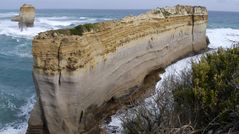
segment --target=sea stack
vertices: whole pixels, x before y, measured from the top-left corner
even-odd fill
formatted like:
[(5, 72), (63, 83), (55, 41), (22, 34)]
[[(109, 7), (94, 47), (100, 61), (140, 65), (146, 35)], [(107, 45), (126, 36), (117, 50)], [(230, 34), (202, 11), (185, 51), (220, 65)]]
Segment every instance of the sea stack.
[(186, 6), (178, 5), (174, 7), (160, 8), (136, 16), (126, 17), (120, 20), (115, 20), (91, 24), (80, 25), (74, 28), (49, 31), (41, 33), (34, 38), (32, 46), (33, 62), (33, 77), (36, 89), (37, 97), (37, 101), (31, 115), (27, 133), (31, 134), (35, 133), (52, 134), (69, 134), (90, 133), (95, 134), (100, 133), (99, 125), (105, 118), (110, 116), (124, 106), (143, 98), (153, 91), (156, 83), (160, 80), (159, 73), (166, 67), (178, 59), (190, 54), (207, 48), (206, 30), (208, 19), (208, 13), (205, 7), (197, 6)]
[(32, 27), (34, 26), (35, 14), (35, 10), (34, 6), (33, 6), (29, 4), (25, 4), (21, 6), (19, 15), (17, 16), (12, 17), (11, 21), (12, 20), (13, 21), (17, 21), (20, 29), (23, 30), (24, 27)]

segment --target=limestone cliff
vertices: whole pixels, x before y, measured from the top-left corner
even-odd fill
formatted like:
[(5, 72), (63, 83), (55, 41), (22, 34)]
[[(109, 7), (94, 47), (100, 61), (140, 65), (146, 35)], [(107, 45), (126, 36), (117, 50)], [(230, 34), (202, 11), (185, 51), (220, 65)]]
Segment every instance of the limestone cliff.
[(35, 9), (32, 5), (28, 4), (23, 4), (20, 8), (20, 12), (18, 16), (11, 17), (13, 18), (10, 20), (15, 21), (17, 21), (20, 29), (22, 30), (25, 27), (33, 27), (35, 18)]
[(206, 35), (206, 31), (208, 16), (206, 8), (198, 6), (181, 6), (179, 5), (171, 8), (159, 8), (134, 17), (126, 17), (120, 20), (103, 22), (94, 24), (87, 24), (78, 26), (72, 29), (67, 29), (44, 32), (35, 37), (33, 41), (32, 50), (34, 62), (33, 67), (33, 76), (36, 88), (37, 96), (37, 103), (32, 111), (29, 123), (28, 133), (41, 132), (39, 133), (62, 134), (99, 133), (98, 123), (106, 117), (111, 115), (124, 105), (143, 97), (146, 94), (151, 91), (159, 79), (158, 75), (162, 69), (178, 59), (190, 53), (199, 51), (203, 49), (207, 48)]

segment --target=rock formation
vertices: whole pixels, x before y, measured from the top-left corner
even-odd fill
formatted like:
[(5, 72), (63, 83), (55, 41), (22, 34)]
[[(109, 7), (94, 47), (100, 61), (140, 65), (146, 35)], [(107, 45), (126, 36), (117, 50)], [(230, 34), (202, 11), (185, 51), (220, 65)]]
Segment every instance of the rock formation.
[(134, 17), (126, 17), (117, 21), (110, 21), (92, 24), (81, 25), (71, 29), (63, 29), (41, 33), (34, 38), (32, 47), (33, 59), (33, 77), (37, 94), (37, 102), (31, 114), (28, 131), (29, 134), (37, 133), (64, 134), (95, 133), (99, 133), (99, 123), (108, 116), (110, 116), (123, 106), (139, 99), (151, 92), (159, 78), (159, 73), (167, 66), (178, 59), (183, 57), (191, 53), (207, 48), (206, 35), (206, 30), (208, 18), (208, 14), (206, 8), (198, 6), (179, 6), (168, 8), (159, 8)]
[(13, 21), (17, 21), (20, 29), (23, 30), (24, 27), (32, 27), (34, 26), (35, 14), (35, 9), (32, 5), (26, 4), (25, 4), (21, 6), (19, 15), (17, 16), (12, 17), (11, 21), (12, 20)]

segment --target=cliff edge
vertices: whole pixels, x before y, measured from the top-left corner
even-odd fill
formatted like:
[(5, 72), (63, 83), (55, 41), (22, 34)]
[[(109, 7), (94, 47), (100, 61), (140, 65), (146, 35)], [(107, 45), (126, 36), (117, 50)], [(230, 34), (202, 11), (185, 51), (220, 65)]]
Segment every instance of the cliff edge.
[(208, 16), (206, 8), (198, 6), (184, 6), (178, 5), (174, 7), (160, 8), (145, 13), (138, 16), (126, 17), (120, 20), (81, 25), (71, 29), (64, 29), (45, 32), (40, 34), (34, 38), (32, 47), (33, 59), (33, 77), (37, 94), (37, 102), (31, 114), (27, 133), (31, 134), (35, 133), (66, 134), (93, 133), (100, 133), (99, 127), (99, 123), (108, 116), (112, 115), (123, 106), (144, 97), (154, 89), (155, 84), (159, 79), (159, 74), (166, 66), (190, 53), (197, 52), (203, 49), (207, 48), (206, 31)]

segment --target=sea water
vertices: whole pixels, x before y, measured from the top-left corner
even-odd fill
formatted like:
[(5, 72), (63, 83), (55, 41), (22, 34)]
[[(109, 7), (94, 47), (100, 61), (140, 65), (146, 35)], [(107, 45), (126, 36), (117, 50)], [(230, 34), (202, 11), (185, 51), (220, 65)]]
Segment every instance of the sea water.
[[(32, 56), (31, 52), (32, 40), (34, 36), (41, 32), (54, 29), (73, 27), (80, 24), (104, 21), (115, 19), (119, 19), (125, 16), (132, 15), (137, 15), (147, 10), (63, 10), (57, 9), (59, 10), (38, 10), (34, 27), (26, 29), (22, 32), (18, 29), (18, 23), (10, 21), (11, 17), (18, 14), (18, 10), (0, 10), (0, 134), (24, 134), (27, 128), (27, 122), (31, 110), (32, 110), (35, 100), (35, 91), (32, 79)], [(231, 47), (232, 44), (239, 40), (239, 12), (209, 12), (209, 23), (207, 33), (211, 43), (209, 47), (213, 48), (224, 47), (224, 48)], [(186, 62), (178, 62), (177, 68), (185, 66)]]

